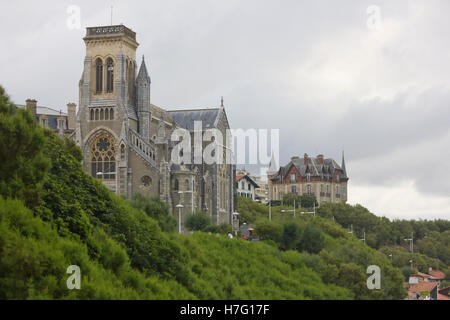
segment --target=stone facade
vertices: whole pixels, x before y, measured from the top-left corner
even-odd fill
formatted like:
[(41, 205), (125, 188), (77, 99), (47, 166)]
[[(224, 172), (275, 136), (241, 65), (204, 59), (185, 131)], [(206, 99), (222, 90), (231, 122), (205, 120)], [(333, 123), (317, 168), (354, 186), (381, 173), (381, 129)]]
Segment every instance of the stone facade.
[(280, 167), (278, 171), (274, 172), (268, 172), (268, 180), (269, 198), (272, 200), (282, 200), (284, 194), (291, 193), (302, 195), (311, 195), (315, 196), (319, 204), (325, 202), (346, 203), (348, 194), (347, 189), (348, 178), (345, 165), (344, 155), (342, 155), (342, 165), (340, 166), (332, 159), (324, 159), (323, 155), (319, 155), (315, 158), (309, 157), (306, 153), (303, 158), (297, 157), (292, 157), (290, 162), (285, 167)]
[[(203, 210), (209, 213), (216, 224), (230, 223), (236, 206), (234, 181), (235, 169), (232, 164), (181, 163), (173, 161), (171, 154), (177, 142), (170, 141), (174, 129), (184, 129), (189, 131), (193, 138), (194, 132), (193, 120), (202, 121), (203, 130), (215, 128), (224, 133), (229, 127), (224, 107), (194, 110), (167, 111), (150, 103), (150, 92), (151, 80), (143, 57), (137, 76), (136, 50), (138, 46), (135, 33), (122, 25), (116, 26), (87, 28), (87, 33), (84, 39), (86, 46), (86, 54), (83, 73), (79, 85), (79, 105), (73, 137), (82, 150), (84, 157), (83, 165), (86, 172), (99, 179), (109, 188), (118, 194), (129, 198), (135, 193), (140, 193), (146, 196), (159, 196), (168, 203), (175, 217), (178, 218), (180, 209), (175, 206), (181, 204), (181, 224), (183, 233), (185, 216), (195, 210)], [(69, 115), (73, 109), (68, 109)]]

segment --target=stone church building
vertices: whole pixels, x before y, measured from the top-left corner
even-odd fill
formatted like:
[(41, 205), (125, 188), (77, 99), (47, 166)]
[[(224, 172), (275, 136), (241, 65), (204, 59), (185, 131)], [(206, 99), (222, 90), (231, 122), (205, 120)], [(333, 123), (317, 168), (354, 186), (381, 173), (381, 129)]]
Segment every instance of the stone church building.
[(115, 193), (129, 198), (135, 193), (140, 193), (146, 196), (159, 196), (169, 204), (176, 218), (181, 217), (181, 225), (184, 232), (184, 217), (194, 211), (203, 210), (210, 214), (214, 224), (231, 223), (232, 215), (236, 208), (235, 167), (231, 162), (209, 164), (203, 163), (176, 164), (171, 157), (172, 150), (178, 142), (171, 141), (171, 134), (175, 129), (184, 128), (192, 135), (191, 141), (194, 141), (194, 121), (202, 121), (202, 130), (216, 128), (225, 136), (229, 125), (223, 104), (217, 108), (168, 111), (151, 104), (151, 80), (143, 57), (139, 69), (136, 60), (137, 41), (136, 33), (123, 25), (88, 28), (84, 40), (86, 47), (83, 72), (79, 85), (79, 108), (76, 115), (74, 132), (70, 135), (82, 149), (84, 159), (83, 164), (86, 172), (101, 181)]

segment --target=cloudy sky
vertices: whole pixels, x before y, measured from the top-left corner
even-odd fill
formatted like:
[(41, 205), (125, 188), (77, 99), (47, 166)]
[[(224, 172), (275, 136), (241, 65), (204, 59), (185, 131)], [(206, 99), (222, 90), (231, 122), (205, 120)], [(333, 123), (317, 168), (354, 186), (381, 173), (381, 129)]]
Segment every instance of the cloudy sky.
[[(0, 84), (6, 88), (14, 102), (23, 103), (28, 98), (34, 98), (42, 105), (65, 110), (65, 104), (70, 101), (78, 103), (78, 82), (81, 77), (85, 46), (82, 40), (87, 26), (109, 25), (113, 5), (113, 25), (122, 23), (137, 32), (138, 57), (145, 54), (152, 80), (152, 103), (165, 108), (217, 107), (222, 95), (232, 128), (280, 128), (280, 161), (284, 166), (293, 155), (321, 153), (340, 162), (341, 153), (344, 149), (349, 177), (349, 203), (360, 203), (378, 215), (393, 218), (450, 218), (450, 34), (450, 1), (363, 1), (238, 0), (78, 1), (0, 1), (0, 34), (2, 42), (0, 53)], [(67, 10), (74, 5), (80, 8), (80, 29), (68, 27), (71, 15)]]

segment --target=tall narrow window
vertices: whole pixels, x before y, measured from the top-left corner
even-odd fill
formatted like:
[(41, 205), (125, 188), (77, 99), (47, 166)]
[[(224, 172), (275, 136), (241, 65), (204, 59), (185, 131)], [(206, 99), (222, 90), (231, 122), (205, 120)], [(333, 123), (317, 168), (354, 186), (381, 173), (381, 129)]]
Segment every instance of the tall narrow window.
[(92, 108), (90, 111), (90, 120), (94, 120), (94, 111)]
[(102, 93), (103, 89), (103, 63), (101, 59), (99, 57), (96, 61), (96, 93)]
[(92, 143), (91, 148), (91, 174), (96, 178), (104, 180), (114, 180), (116, 176), (116, 172), (114, 139), (108, 134), (102, 134)]
[(179, 190), (179, 183), (177, 178), (174, 183), (174, 190), (177, 191)]
[(114, 89), (114, 64), (112, 59), (110, 58), (108, 58), (107, 63), (107, 91), (108, 93), (112, 93)]
[(110, 120), (114, 120), (114, 111), (111, 107), (110, 112)]

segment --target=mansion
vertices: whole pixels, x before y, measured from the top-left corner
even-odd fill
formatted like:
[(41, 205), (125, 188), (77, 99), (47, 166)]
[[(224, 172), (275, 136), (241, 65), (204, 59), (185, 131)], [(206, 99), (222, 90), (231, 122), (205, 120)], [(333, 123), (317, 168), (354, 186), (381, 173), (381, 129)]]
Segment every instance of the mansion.
[(324, 155), (319, 155), (315, 158), (309, 157), (306, 153), (303, 158), (295, 156), (291, 160), (287, 165), (276, 170), (272, 163), (268, 172), (268, 180), (269, 198), (272, 200), (282, 200), (285, 194), (290, 193), (301, 195), (310, 195), (315, 196), (319, 204), (324, 202), (345, 203), (347, 200), (347, 188), (348, 178), (345, 166), (344, 153), (342, 156), (342, 164), (338, 165), (333, 159), (324, 159)]

